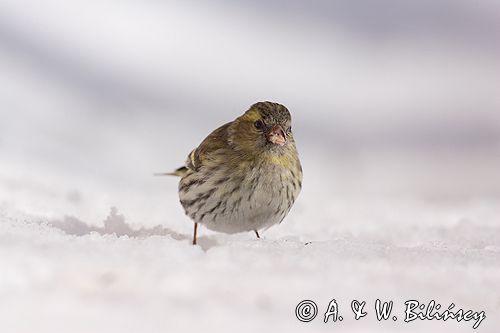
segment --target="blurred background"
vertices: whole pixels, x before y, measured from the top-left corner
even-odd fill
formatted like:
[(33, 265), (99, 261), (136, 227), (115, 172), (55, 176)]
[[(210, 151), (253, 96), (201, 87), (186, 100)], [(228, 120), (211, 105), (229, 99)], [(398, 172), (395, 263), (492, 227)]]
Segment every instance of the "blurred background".
[(176, 198), (175, 181), (150, 177), (153, 172), (170, 170), (182, 164), (186, 156), (211, 130), (243, 113), (255, 101), (270, 100), (285, 104), (293, 113), (295, 133), (305, 169), (305, 191), (340, 197), (374, 195), (412, 196), (432, 200), (466, 200), (500, 197), (500, 3), (490, 1), (474, 2), (458, 0), (422, 1), (311, 1), (215, 1), (204, 4), (181, 1), (42, 1), (2, 0), (0, 7), (0, 193), (3, 202), (41, 215), (75, 214), (92, 222), (101, 221), (111, 206), (119, 206), (140, 223), (165, 223), (166, 208), (160, 203)]
[[(319, 1), (217, 1), (204, 2), (145, 0), (72, 0), (1, 0), (0, 5), (0, 207), (2, 212), (17, 211), (57, 226), (70, 235), (84, 234), (102, 227), (112, 208), (122, 217), (134, 228), (161, 226), (182, 235), (190, 235), (192, 226), (177, 201), (177, 179), (153, 177), (154, 172), (170, 171), (182, 165), (188, 153), (215, 128), (239, 116), (254, 102), (268, 100), (285, 104), (292, 113), (294, 131), (304, 169), (304, 189), (286, 224), (269, 230), (271, 239), (291, 234), (302, 240), (326, 240), (342, 233), (358, 234), (372, 230), (399, 243), (420, 244), (431, 239), (447, 243), (466, 238), (468, 246), (498, 246), (500, 200), (500, 1), (435, 0)], [(431, 229), (417, 233), (423, 226)]]

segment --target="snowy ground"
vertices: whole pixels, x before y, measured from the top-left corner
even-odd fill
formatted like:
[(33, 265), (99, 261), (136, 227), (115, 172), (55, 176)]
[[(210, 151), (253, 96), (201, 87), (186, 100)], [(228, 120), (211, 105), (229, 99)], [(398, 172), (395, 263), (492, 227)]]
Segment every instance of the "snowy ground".
[[(70, 216), (61, 219), (29, 215), (15, 210), (4, 204), (0, 214), (0, 260), (2, 273), (0, 277), (0, 307), (2, 332), (92, 332), (237, 331), (247, 332), (284, 330), (293, 332), (328, 331), (337, 325), (352, 331), (389, 331), (401, 329), (405, 331), (470, 332), (474, 322), (420, 322), (404, 323), (404, 301), (414, 299), (427, 303), (434, 300), (446, 307), (452, 303), (465, 310), (485, 311), (487, 317), (479, 329), (484, 332), (497, 332), (499, 324), (500, 296), (498, 285), (500, 280), (500, 206), (498, 201), (463, 201), (456, 203), (439, 204), (411, 199), (348, 199), (341, 197), (321, 198), (306, 190), (292, 213), (283, 225), (269, 229), (259, 241), (251, 233), (231, 236), (212, 233), (202, 228), (198, 246), (190, 245), (191, 223), (181, 215), (181, 209), (175, 201), (164, 205), (173, 210), (161, 225), (156, 226), (131, 219), (113, 210), (95, 225)], [(294, 316), (295, 306), (303, 299), (316, 300), (320, 313), (312, 323), (300, 323)], [(377, 322), (372, 305), (377, 298), (393, 301), (397, 322)], [(333, 297), (340, 304), (344, 322), (323, 324), (322, 314)], [(350, 302), (355, 299), (367, 302), (368, 317), (356, 323), (350, 311)], [(175, 181), (164, 180), (164, 192), (175, 192)]]
[[(318, 1), (307, 7), (300, 1), (246, 2), (217, 1), (209, 5), (172, 1), (123, 2), (119, 1), (4, 0), (0, 4), (0, 333), (107, 332), (282, 332), (342, 331), (471, 332), (474, 322), (404, 321), (404, 302), (412, 299), (486, 313), (478, 332), (498, 332), (500, 325), (500, 109), (499, 4), (451, 0), (402, 2)], [(223, 235), (200, 229), (199, 246), (190, 245), (192, 225), (178, 203), (176, 178), (152, 177), (153, 172), (174, 170), (210, 130), (236, 117), (255, 101), (270, 99), (288, 105), (294, 117), (293, 127), (304, 167), (304, 189), (285, 222), (264, 232), (258, 241), (253, 234)], [(300, 322), (294, 314), (298, 302), (313, 299), (320, 309), (317, 318), (309, 323)], [(397, 321), (377, 322), (374, 311), (374, 300), (393, 301)], [(324, 324), (322, 316), (330, 300), (337, 299), (344, 321)], [(366, 301), (367, 317), (356, 322), (350, 309), (351, 300)]]

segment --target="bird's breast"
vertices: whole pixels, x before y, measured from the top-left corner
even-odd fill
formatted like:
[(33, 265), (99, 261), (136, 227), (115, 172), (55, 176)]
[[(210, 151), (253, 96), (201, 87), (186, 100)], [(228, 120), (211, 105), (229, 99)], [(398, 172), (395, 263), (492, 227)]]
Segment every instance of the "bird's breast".
[(179, 188), (179, 195), (186, 212), (195, 222), (203, 223), (210, 229), (229, 233), (256, 230), (281, 222), (289, 211), (300, 191), (299, 171), (268, 160), (267, 162), (239, 164), (239, 169), (228, 165), (216, 169), (194, 172), (182, 179)]

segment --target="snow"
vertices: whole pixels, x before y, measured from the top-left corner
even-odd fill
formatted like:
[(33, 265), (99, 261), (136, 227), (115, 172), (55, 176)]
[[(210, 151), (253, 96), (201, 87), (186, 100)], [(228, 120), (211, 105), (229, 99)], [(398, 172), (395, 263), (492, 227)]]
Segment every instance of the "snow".
[[(325, 332), (340, 329), (344, 331), (471, 332), (473, 321), (404, 321), (404, 301), (416, 300), (487, 313), (477, 331), (497, 333), (500, 324), (500, 143), (498, 33), (498, 4), (475, 3), (447, 0), (440, 3), (420, 2), (411, 5), (392, 0), (371, 6), (325, 1), (304, 9), (298, 0), (288, 7), (278, 0), (279, 15), (262, 1), (234, 4), (222, 0), (208, 6), (173, 2), (71, 1), (48, 0), (41, 2), (4, 0), (0, 4), (0, 260), (0, 333), (91, 332)], [(293, 126), (304, 170), (304, 189), (284, 223), (262, 232), (260, 240), (252, 233), (226, 235), (199, 228), (199, 246), (190, 245), (193, 225), (178, 203), (177, 178), (152, 176), (179, 167), (189, 152), (213, 129), (240, 114), (250, 103), (268, 99), (288, 105), (294, 118)], [(317, 318), (307, 324), (294, 317), (297, 304), (305, 299), (315, 301), (320, 309)], [(393, 301), (397, 321), (378, 322), (374, 313), (375, 300)], [(324, 324), (322, 318), (332, 298), (338, 302), (344, 321)], [(350, 309), (351, 300), (366, 301), (367, 317), (356, 321)]]
[[(258, 241), (252, 233), (232, 236), (212, 233), (202, 228), (198, 246), (190, 245), (190, 232), (176, 232), (167, 226), (139, 227), (131, 226), (125, 217), (113, 209), (100, 226), (92, 226), (72, 217), (56, 220), (27, 215), (4, 208), (1, 215), (0, 258), (2, 273), (0, 279), (2, 332), (49, 332), (70, 330), (74, 332), (193, 331), (277, 331), (326, 331), (337, 325), (352, 331), (391, 331), (403, 328), (407, 331), (471, 331), (472, 323), (442, 322), (402, 323), (404, 301), (414, 299), (424, 302), (435, 300), (444, 306), (454, 303), (459, 307), (486, 312), (487, 319), (479, 326), (482, 332), (495, 332), (498, 327), (500, 264), (500, 230), (498, 226), (499, 206), (477, 204), (445, 210), (424, 205), (403, 208), (391, 202), (390, 214), (400, 220), (390, 222), (389, 212), (378, 205), (363, 204), (364, 216), (361, 226), (348, 227), (357, 220), (341, 209), (327, 219), (307, 212), (308, 200), (304, 198), (294, 214), (281, 226), (271, 229)], [(350, 302), (355, 299), (372, 304), (377, 298), (394, 301), (401, 319), (395, 323), (378, 323), (368, 305), (369, 316), (358, 323), (350, 316)], [(300, 323), (294, 316), (295, 306), (303, 299), (316, 300), (321, 315), (311, 323)], [(345, 320), (341, 323), (322, 324), (321, 314), (333, 297), (340, 304)], [(364, 231), (364, 224), (378, 224)]]

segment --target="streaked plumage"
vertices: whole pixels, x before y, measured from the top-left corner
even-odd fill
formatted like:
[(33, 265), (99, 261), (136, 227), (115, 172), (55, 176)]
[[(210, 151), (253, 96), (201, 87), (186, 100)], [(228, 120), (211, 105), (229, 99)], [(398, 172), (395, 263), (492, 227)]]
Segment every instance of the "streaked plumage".
[(269, 102), (260, 102), (251, 106), (249, 110), (235, 120), (220, 127), (211, 133), (200, 145), (189, 154), (184, 167), (177, 169), (173, 174), (180, 176), (179, 191), (180, 201), (186, 213), (195, 223), (195, 232), (193, 243), (196, 244), (196, 227), (199, 223), (214, 231), (233, 233), (255, 230), (257, 235), (257, 231), (281, 222), (289, 212), (301, 189), (302, 183), (302, 170), (291, 129), (291, 117), (289, 112), (283, 105)]

